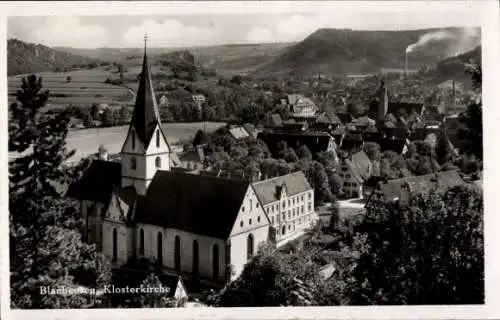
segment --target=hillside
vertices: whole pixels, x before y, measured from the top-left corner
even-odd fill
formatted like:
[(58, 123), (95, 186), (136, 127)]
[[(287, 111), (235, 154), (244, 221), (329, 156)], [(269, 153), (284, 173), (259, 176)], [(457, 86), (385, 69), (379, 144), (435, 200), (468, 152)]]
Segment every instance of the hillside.
[(9, 39), (7, 43), (8, 69), (8, 76), (29, 73), (35, 73), (47, 71), (61, 72), (79, 68), (96, 68), (99, 64), (103, 65), (106, 64), (94, 59), (58, 50), (43, 45), (28, 43), (15, 39)]
[[(379, 71), (383, 68), (404, 68), (406, 48), (410, 45), (418, 42), (421, 36), (430, 33), (441, 33), (441, 38), (431, 41), (427, 45), (418, 47), (408, 55), (408, 65), (410, 69), (420, 68), (424, 66), (434, 65), (438, 60), (462, 51), (464, 46), (469, 46), (468, 50), (480, 44), (480, 37), (462, 28), (447, 28), (404, 31), (358, 31), (346, 29), (322, 29), (318, 30), (299, 43), (291, 47), (269, 64), (262, 66), (257, 70), (256, 75), (269, 74), (283, 74), (294, 72), (301, 74), (326, 73), (337, 75), (370, 73)], [(447, 36), (442, 36), (443, 32)]]
[[(270, 43), (266, 44), (233, 44), (202, 47), (174, 48), (175, 47), (148, 48), (149, 58), (154, 60), (157, 55), (161, 56), (173, 52), (181, 52), (186, 50), (193, 54), (197, 65), (201, 65), (215, 69), (219, 72), (226, 73), (236, 73), (256, 70), (258, 66), (267, 64), (284, 52), (289, 47), (295, 43)], [(127, 66), (131, 66), (135, 64), (138, 57), (142, 58), (143, 48), (108, 48), (82, 49), (61, 47), (57, 49), (75, 54), (106, 61), (111, 61), (123, 64)]]
[(443, 81), (447, 79), (465, 80), (470, 78), (466, 73), (466, 64), (467, 64), (473, 61), (477, 63), (481, 64), (481, 53), (482, 51), (480, 45), (474, 49), (468, 52), (452, 57), (443, 60), (438, 62), (436, 67), (433, 71), (434, 77), (438, 82)]

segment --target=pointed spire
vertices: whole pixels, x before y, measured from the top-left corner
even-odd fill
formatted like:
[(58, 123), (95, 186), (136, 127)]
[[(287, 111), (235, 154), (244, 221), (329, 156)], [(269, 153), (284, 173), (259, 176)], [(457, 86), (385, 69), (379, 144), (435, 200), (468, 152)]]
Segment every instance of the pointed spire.
[(147, 33), (144, 38), (144, 55), (142, 69), (140, 76), (138, 89), (136, 95), (136, 99), (131, 121), (131, 124), (134, 128), (139, 138), (146, 147), (148, 145), (153, 135), (156, 125), (161, 123), (160, 117), (152, 82), (147, 59), (146, 46), (147, 48)]

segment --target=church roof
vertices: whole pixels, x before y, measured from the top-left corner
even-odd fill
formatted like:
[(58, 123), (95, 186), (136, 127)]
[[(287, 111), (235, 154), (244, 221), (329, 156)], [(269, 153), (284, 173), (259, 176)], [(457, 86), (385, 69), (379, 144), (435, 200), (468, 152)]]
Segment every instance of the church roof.
[(258, 198), (262, 205), (265, 205), (272, 202), (279, 200), (280, 195), (278, 191), (282, 191), (281, 190), (284, 185), (286, 189), (287, 196), (292, 196), (312, 189), (303, 172), (301, 171), (296, 172), (274, 178), (253, 183), (252, 185), (255, 192)]
[(155, 128), (157, 124), (161, 123), (160, 116), (157, 104), (150, 73), (147, 58), (146, 49), (144, 55), (142, 69), (139, 81), (139, 86), (137, 91), (135, 104), (131, 120), (131, 124), (134, 128), (139, 138), (146, 147), (151, 140)]
[(69, 186), (66, 196), (81, 200), (88, 200), (106, 204), (109, 202), (112, 193), (115, 188), (120, 188), (121, 182), (121, 163), (117, 162), (97, 160), (94, 160), (84, 172), (79, 180), (71, 184)]
[(208, 176), (195, 175), (177, 172), (157, 171), (145, 195), (138, 198), (135, 215), (136, 222), (166, 227), (221, 239), (228, 239), (246, 192), (251, 184), (247, 181), (221, 179)]

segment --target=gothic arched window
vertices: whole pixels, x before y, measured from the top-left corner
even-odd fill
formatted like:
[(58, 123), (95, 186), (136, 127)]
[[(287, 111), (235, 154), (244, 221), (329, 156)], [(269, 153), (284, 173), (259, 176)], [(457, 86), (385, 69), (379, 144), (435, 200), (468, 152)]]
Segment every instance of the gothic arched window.
[(155, 160), (155, 164), (157, 168), (160, 168), (161, 166), (161, 159), (158, 155)]
[(180, 247), (180, 240), (179, 236), (176, 236), (175, 239), (175, 248), (174, 252), (175, 258), (174, 264), (175, 262), (175, 269), (179, 271), (181, 267)]
[(113, 229), (112, 234), (112, 261), (115, 262), (117, 261), (117, 233), (116, 229)]
[(251, 259), (253, 255), (254, 251), (254, 239), (252, 234), (249, 234), (247, 240), (247, 259)]
[(137, 166), (137, 163), (135, 158), (131, 158), (131, 163), (130, 163), (132, 171), (133, 170), (135, 170)]
[(198, 242), (199, 241), (195, 240), (193, 242), (193, 249), (192, 247), (193, 253), (193, 259), (192, 274), (196, 276), (198, 275), (199, 271), (199, 247)]
[(159, 147), (160, 147), (160, 132), (158, 129), (156, 132), (156, 146)]
[(140, 235), (139, 238), (140, 236), (139, 242), (140, 240), (139, 252), (140, 254), (144, 254), (144, 231), (141, 227), (140, 231)]

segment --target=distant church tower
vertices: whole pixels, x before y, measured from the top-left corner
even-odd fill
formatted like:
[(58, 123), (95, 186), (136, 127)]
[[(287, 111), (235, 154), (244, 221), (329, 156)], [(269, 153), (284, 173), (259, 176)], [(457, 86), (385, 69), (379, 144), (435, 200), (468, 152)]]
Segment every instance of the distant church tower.
[(157, 170), (170, 170), (170, 156), (171, 150), (161, 126), (160, 115), (155, 96), (147, 59), (146, 46), (147, 37), (145, 37), (144, 54), (142, 69), (140, 76), (136, 99), (134, 108), (126, 139), (121, 150), (122, 178), (122, 187), (132, 185), (134, 186), (138, 194), (144, 195)]
[(388, 95), (387, 88), (384, 81), (382, 79), (381, 84), (379, 91), (379, 104), (377, 117), (377, 121), (379, 125), (383, 123), (387, 114), (388, 108)]

